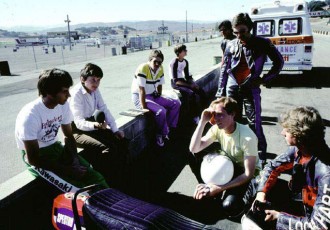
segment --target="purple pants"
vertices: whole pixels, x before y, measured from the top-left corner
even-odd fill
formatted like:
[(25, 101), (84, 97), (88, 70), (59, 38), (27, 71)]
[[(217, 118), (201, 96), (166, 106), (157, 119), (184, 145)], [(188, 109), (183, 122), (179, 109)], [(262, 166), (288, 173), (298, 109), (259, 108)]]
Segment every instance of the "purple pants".
[[(146, 104), (148, 109), (155, 115), (155, 119), (157, 127), (157, 134), (164, 135), (168, 135), (169, 131), (169, 128), (175, 128), (177, 125), (179, 116), (180, 106), (181, 104), (179, 100), (171, 98), (160, 96), (162, 97), (155, 97), (151, 95), (146, 95)], [(142, 109), (142, 107), (139, 98), (139, 94), (132, 94), (132, 99), (134, 104), (138, 109)]]

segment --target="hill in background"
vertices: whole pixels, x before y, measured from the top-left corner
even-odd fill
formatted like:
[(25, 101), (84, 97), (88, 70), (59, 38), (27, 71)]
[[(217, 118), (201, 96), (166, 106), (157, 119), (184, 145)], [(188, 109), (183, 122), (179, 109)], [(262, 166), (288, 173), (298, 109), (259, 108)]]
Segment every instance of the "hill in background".
[[(163, 25), (168, 27), (168, 32), (186, 31), (186, 21), (170, 21), (154, 20), (149, 21), (129, 21), (111, 22), (105, 23), (107, 22), (102, 22), (84, 23), (80, 24), (70, 25), (70, 29), (73, 30), (84, 27), (118, 27), (120, 26), (129, 27), (138, 31), (151, 31), (155, 32)], [(63, 26), (49, 28), (28, 26), (20, 27), (16, 27), (8, 28), (7, 31), (23, 32), (28, 33), (46, 34), (47, 32), (62, 31), (67, 31), (67, 25), (63, 23)], [(187, 24), (187, 29), (189, 32), (197, 30), (205, 30), (214, 29), (216, 26), (216, 22), (189, 21)]]

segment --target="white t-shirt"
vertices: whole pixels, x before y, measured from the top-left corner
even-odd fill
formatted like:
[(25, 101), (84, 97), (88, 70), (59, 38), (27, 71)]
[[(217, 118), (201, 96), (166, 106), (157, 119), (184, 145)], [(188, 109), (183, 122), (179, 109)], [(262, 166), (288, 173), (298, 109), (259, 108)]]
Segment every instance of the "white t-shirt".
[(73, 118), (69, 105), (67, 102), (63, 105), (57, 105), (54, 109), (50, 109), (46, 107), (42, 101), (41, 97), (24, 106), (19, 113), (16, 120), (15, 132), (15, 136), (18, 148), (24, 150), (24, 140), (38, 140), (39, 146), (40, 148), (49, 146), (54, 143), (58, 140), (58, 132), (62, 124), (69, 124), (72, 122)]

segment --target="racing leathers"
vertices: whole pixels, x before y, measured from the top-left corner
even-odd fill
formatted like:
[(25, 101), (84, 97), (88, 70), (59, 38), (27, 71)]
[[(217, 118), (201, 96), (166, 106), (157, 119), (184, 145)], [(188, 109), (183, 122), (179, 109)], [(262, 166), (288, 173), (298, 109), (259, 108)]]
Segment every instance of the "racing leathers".
[[(300, 175), (293, 175), (296, 173), (293, 173), (290, 183), (291, 191), (290, 193), (296, 197), (295, 192), (299, 192), (304, 208), (305, 216), (295, 216), (281, 211), (276, 223), (276, 229), (330, 229), (330, 171), (329, 160), (322, 160), (313, 153), (309, 161), (301, 164), (301, 160), (303, 157), (296, 147), (290, 147), (287, 152), (279, 156), (267, 164), (263, 171), (260, 174), (260, 179), (257, 190), (259, 192), (265, 192), (267, 198), (267, 195), (276, 183), (278, 176), (284, 172), (294, 172), (297, 165), (303, 166)], [(330, 153), (328, 146), (324, 143), (324, 145), (317, 149), (314, 153), (319, 153), (322, 151), (321, 155), (329, 157)], [(296, 191), (298, 187), (300, 191)]]
[[(251, 35), (250, 39), (247, 41), (246, 45), (242, 45), (238, 38), (228, 42), (224, 55), (223, 62), (221, 66), (219, 82), (216, 97), (228, 96), (234, 98), (238, 103), (240, 109), (239, 113), (236, 117), (239, 122), (241, 119), (243, 106), (244, 104), (245, 111), (250, 127), (256, 134), (258, 138), (258, 149), (260, 153), (259, 157), (262, 161), (266, 159), (267, 143), (263, 131), (261, 117), (261, 97), (260, 82), (266, 83), (276, 77), (282, 69), (284, 61), (282, 56), (273, 44), (266, 38)], [(263, 75), (262, 79), (260, 78), (267, 55), (272, 61), (272, 66), (268, 73)]]

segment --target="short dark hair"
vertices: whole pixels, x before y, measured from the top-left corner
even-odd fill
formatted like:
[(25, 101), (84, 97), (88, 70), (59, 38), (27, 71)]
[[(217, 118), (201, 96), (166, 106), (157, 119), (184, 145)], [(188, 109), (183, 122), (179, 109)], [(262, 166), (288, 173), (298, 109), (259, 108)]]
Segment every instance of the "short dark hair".
[(248, 28), (250, 32), (253, 27), (253, 23), (249, 15), (250, 14), (244, 13), (240, 13), (238, 14), (233, 18), (232, 23), (233, 27), (235, 27), (239, 25), (246, 25)]
[(221, 97), (211, 102), (210, 107), (213, 107), (218, 104), (223, 104), (223, 106), (226, 111), (229, 115), (233, 115), (235, 116), (237, 114), (239, 106), (238, 108), (238, 106), (237, 101), (230, 97)]
[(162, 59), (163, 62), (164, 60), (164, 56), (160, 50), (152, 50), (149, 55), (149, 61), (150, 61), (154, 58), (158, 57)]
[(61, 91), (63, 87), (69, 88), (73, 85), (73, 81), (72, 78), (68, 72), (60, 69), (53, 68), (53, 69), (46, 70), (42, 72), (39, 76), (38, 84), (37, 85), (39, 93), (39, 97), (41, 95), (44, 97), (48, 95), (54, 96)]
[(232, 30), (232, 25), (230, 21), (229, 20), (225, 20), (221, 22), (218, 27), (219, 31), (221, 28), (222, 27), (226, 28), (224, 29), (228, 29)]
[(183, 44), (179, 44), (175, 46), (174, 49), (175, 54), (178, 56), (181, 52), (186, 50), (186, 46)]
[(92, 63), (87, 63), (84, 67), (80, 72), (80, 76), (84, 78), (85, 81), (89, 76), (95, 76), (101, 78), (103, 77), (103, 73), (102, 69), (98, 66)]

